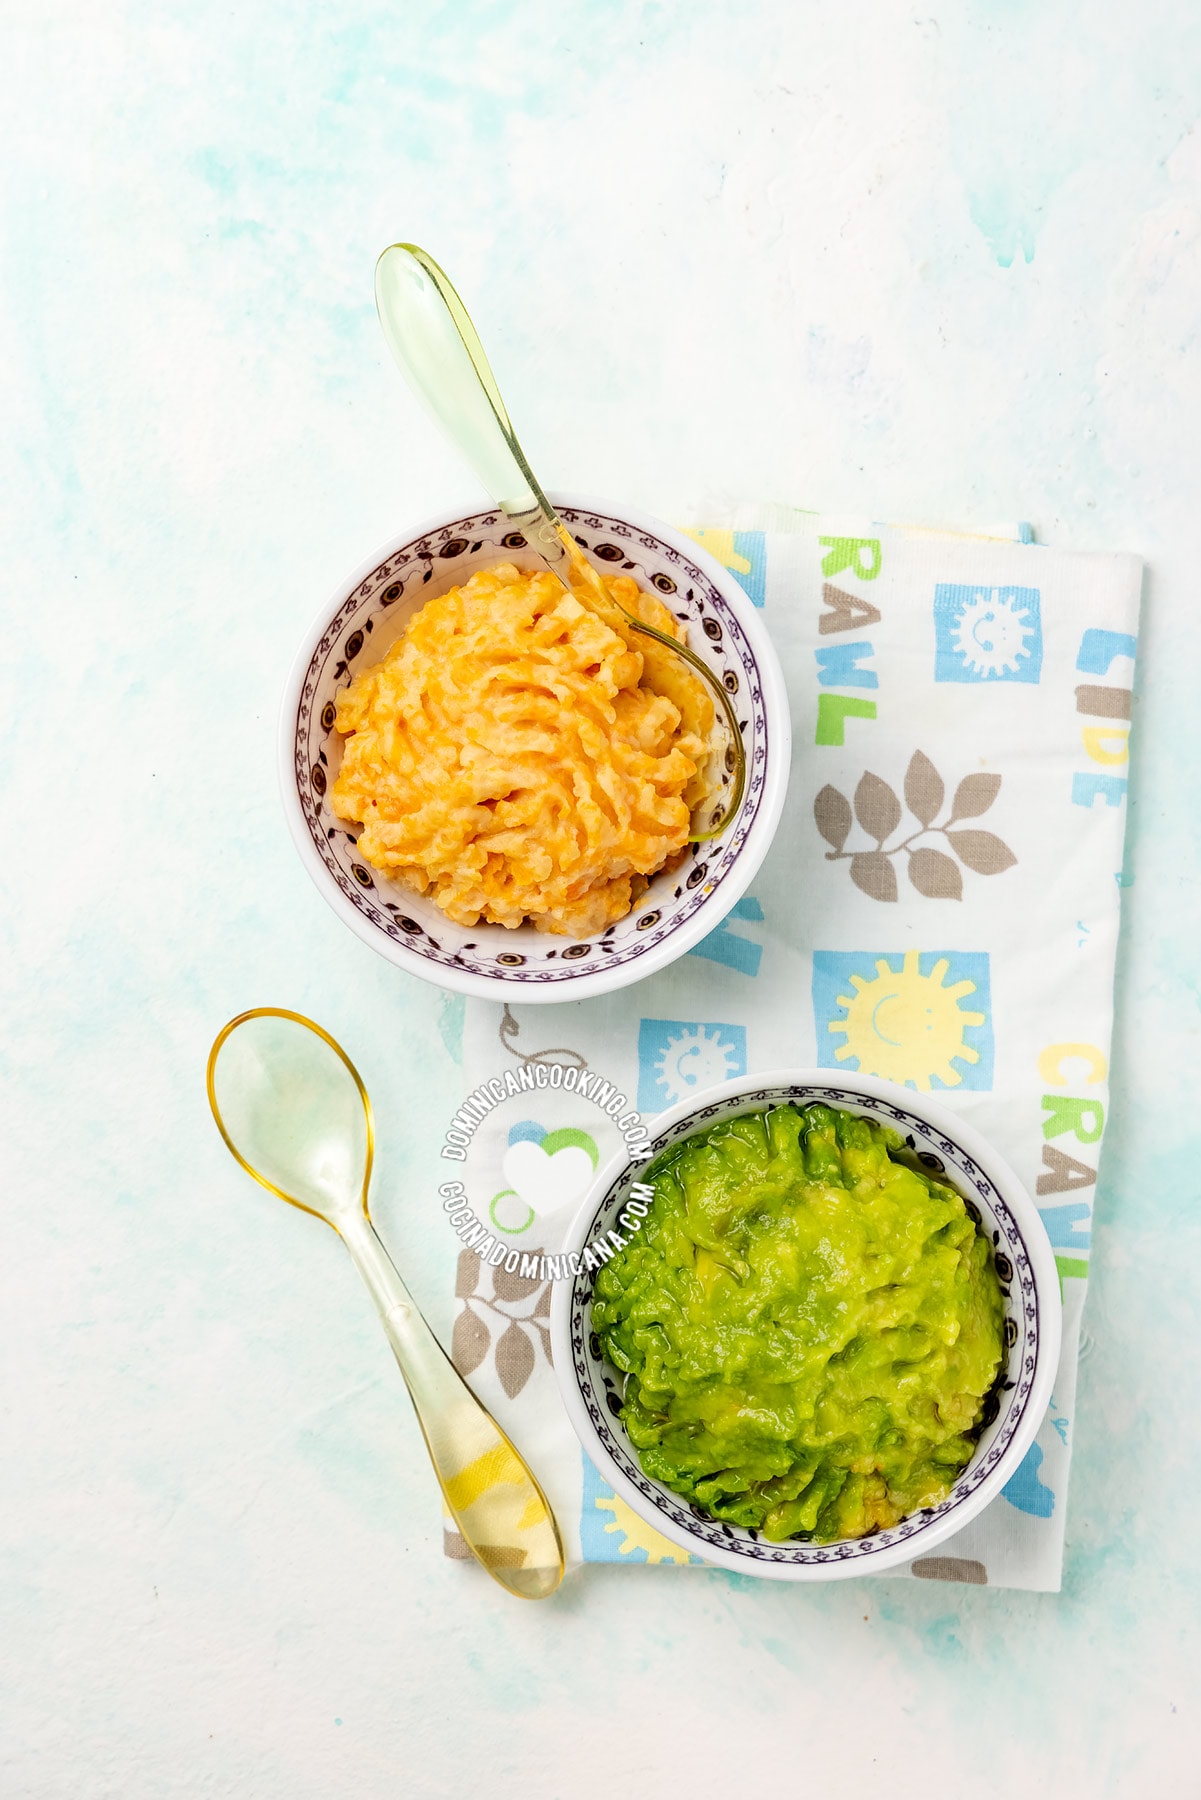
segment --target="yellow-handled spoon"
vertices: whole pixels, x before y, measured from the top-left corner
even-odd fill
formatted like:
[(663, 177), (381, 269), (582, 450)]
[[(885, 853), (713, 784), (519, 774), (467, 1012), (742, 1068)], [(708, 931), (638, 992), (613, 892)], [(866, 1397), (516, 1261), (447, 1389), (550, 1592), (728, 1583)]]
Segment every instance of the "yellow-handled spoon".
[(207, 1091), (214, 1118), (228, 1148), (246, 1171), (276, 1196), (323, 1220), (339, 1234), (371, 1293), (411, 1397), (447, 1507), (470, 1550), (499, 1584), (520, 1598), (539, 1599), (554, 1593), (564, 1574), (564, 1552), (555, 1519), (540, 1486), (515, 1448), (455, 1369), (409, 1294), (370, 1220), (367, 1201), (375, 1146), (373, 1113), (365, 1086), (349, 1057), (329, 1034), (304, 1015), (278, 1008), (257, 1008), (229, 1021), (215, 1039), (207, 1065)]

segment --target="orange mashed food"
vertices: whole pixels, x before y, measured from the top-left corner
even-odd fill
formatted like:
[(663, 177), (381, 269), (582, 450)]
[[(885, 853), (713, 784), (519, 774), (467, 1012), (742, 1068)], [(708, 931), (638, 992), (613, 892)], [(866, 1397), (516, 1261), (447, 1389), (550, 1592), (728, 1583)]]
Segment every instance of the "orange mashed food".
[[(380, 664), (360, 674), (337, 696), (336, 727), (347, 741), (329, 801), (336, 816), (361, 823), (358, 852), (379, 871), (430, 897), (454, 922), (467, 927), (482, 921), (514, 928), (527, 921), (548, 932), (584, 938), (624, 917), (653, 874), (684, 852), (708, 750), (713, 705), (673, 652), (628, 628), (615, 606), (609, 622), (568, 592), (554, 575), (503, 564), (475, 572), (464, 585), (425, 603)], [(669, 610), (625, 576), (605, 580), (611, 598), (663, 632), (683, 635)]]

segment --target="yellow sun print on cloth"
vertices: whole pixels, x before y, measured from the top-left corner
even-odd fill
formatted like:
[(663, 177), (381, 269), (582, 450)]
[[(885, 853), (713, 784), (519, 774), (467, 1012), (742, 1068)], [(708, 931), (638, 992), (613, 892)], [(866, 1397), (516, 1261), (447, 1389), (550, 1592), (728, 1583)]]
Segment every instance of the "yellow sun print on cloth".
[(618, 1547), (623, 1558), (639, 1550), (645, 1552), (648, 1563), (687, 1564), (690, 1559), (688, 1552), (669, 1541), (641, 1519), (618, 1494), (596, 1496), (594, 1504), (597, 1509), (612, 1512), (613, 1518), (602, 1527), (607, 1534), (621, 1533), (621, 1541)]
[(846, 1009), (844, 1018), (830, 1020), (827, 1029), (846, 1040), (833, 1052), (838, 1063), (858, 1058), (858, 1071), (903, 1083), (911, 1082), (921, 1091), (930, 1091), (934, 1077), (947, 1087), (960, 1085), (963, 1073), (954, 1066), (956, 1059), (971, 1065), (980, 1060), (977, 1050), (965, 1041), (965, 1030), (985, 1024), (984, 1013), (963, 1010), (959, 1003), (977, 990), (970, 978), (944, 985), (951, 963), (941, 957), (927, 976), (920, 972), (918, 951), (907, 951), (900, 970), (893, 969), (884, 957), (876, 960), (876, 975), (869, 979), (854, 973), (850, 978), (851, 994), (838, 994), (838, 1005)]

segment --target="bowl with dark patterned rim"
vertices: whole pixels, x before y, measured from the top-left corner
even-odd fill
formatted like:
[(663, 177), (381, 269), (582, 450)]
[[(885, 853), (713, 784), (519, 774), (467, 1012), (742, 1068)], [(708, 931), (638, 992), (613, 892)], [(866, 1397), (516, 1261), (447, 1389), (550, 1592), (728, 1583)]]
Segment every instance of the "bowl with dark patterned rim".
[(685, 864), (653, 878), (628, 915), (596, 936), (576, 940), (521, 927), (455, 925), (431, 900), (376, 870), (357, 851), (358, 826), (331, 813), (328, 796), (340, 764), (342, 741), (334, 727), (336, 694), (360, 672), (379, 662), (424, 602), (464, 582), (475, 570), (509, 560), (530, 570), (541, 565), (497, 510), (469, 510), (428, 522), (381, 549), (339, 586), (304, 639), (294, 663), (281, 710), (279, 749), (281, 786), (288, 822), (303, 864), (343, 923), (390, 961), (447, 989), (521, 1004), (577, 1000), (631, 983), (675, 960), (714, 929), (747, 889), (770, 846), (784, 803), (790, 760), (789, 710), (781, 668), (759, 612), (735, 576), (689, 537), (627, 507), (556, 496), (559, 512), (596, 567), (610, 574), (625, 573), (662, 600), (686, 627), (688, 644), (713, 668), (734, 700), (746, 752), (747, 782), (743, 806), (718, 839), (691, 847)]
[[(754, 1576), (800, 1581), (826, 1580), (874, 1573), (918, 1560), (977, 1516), (1019, 1468), (1047, 1411), (1058, 1361), (1062, 1306), (1053, 1252), (1035, 1204), (1007, 1163), (968, 1125), (925, 1095), (865, 1074), (839, 1079), (829, 1070), (800, 1070), (739, 1077), (694, 1096), (656, 1117), (652, 1142), (655, 1154), (723, 1119), (781, 1104), (825, 1104), (871, 1119), (900, 1133), (914, 1158), (955, 1188), (991, 1245), (1005, 1303), (1003, 1361), (987, 1400), (973, 1456), (944, 1500), (864, 1537), (827, 1543), (801, 1541), (769, 1542), (761, 1533), (717, 1520), (645, 1473), (620, 1419), (624, 1378), (604, 1357), (590, 1322), (593, 1276), (583, 1270), (553, 1284), (551, 1336), (555, 1375), (572, 1425), (600, 1474), (646, 1523), (703, 1561)], [(645, 1164), (628, 1164), (620, 1154), (598, 1173), (566, 1236), (562, 1253), (578, 1262), (582, 1248), (620, 1227), (632, 1183), (645, 1174)]]

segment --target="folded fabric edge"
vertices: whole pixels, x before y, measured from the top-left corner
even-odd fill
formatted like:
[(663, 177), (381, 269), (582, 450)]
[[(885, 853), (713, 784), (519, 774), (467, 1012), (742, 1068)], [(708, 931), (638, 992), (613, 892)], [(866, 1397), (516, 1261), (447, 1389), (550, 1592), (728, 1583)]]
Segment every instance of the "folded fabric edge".
[[(888, 1579), (916, 1579), (961, 1585), (994, 1586), (997, 1591), (1024, 1591), (1058, 1593), (1061, 1588), (1060, 1580), (1050, 1583), (1017, 1582), (1010, 1580), (997, 1584), (990, 1583), (985, 1565), (977, 1559), (931, 1554), (900, 1568), (860, 1577), (864, 1581)], [(446, 1559), (472, 1563), (474, 1555), (461, 1535), (448, 1521), (443, 1522), (443, 1552)], [(691, 1560), (666, 1566), (711, 1569), (715, 1567), (700, 1560)], [(589, 1564), (587, 1557), (581, 1561), (567, 1561), (567, 1574)], [(589, 1566), (615, 1566), (598, 1559)]]
[[(817, 519), (840, 519), (852, 516), (839, 513), (830, 514), (777, 502), (715, 502), (690, 510), (693, 514), (682, 527), (690, 531), (708, 528), (788, 532), (800, 531)], [(868, 520), (874, 528), (900, 531), (908, 535), (1028, 544), (1037, 547), (1032, 526), (1026, 521), (995, 523), (979, 529), (899, 521)]]

